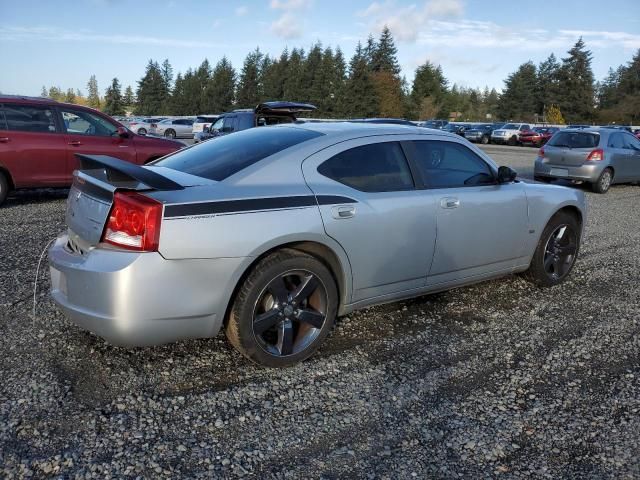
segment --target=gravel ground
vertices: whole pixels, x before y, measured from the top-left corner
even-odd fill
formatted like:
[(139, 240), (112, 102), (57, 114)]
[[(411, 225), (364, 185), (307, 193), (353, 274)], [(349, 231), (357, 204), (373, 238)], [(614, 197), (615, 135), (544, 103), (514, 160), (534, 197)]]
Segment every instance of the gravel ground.
[[(640, 283), (640, 186), (614, 186), (607, 195), (588, 194), (590, 213), (580, 258), (568, 282), (551, 290), (540, 290), (516, 276), (405, 302), (367, 309), (344, 318), (317, 356), (292, 369), (272, 370), (251, 366), (220, 337), (210, 340), (188, 341), (161, 347), (129, 350), (116, 348), (68, 323), (47, 297), (48, 273), (41, 271), (36, 319), (31, 317), (33, 280), (38, 259), (47, 242), (63, 229), (64, 192), (43, 191), (15, 194), (0, 211), (0, 476), (6, 478), (57, 476), (66, 478), (179, 477), (337, 478), (512, 477), (634, 478), (640, 477)], [(486, 147), (496, 159), (530, 176), (535, 149)]]

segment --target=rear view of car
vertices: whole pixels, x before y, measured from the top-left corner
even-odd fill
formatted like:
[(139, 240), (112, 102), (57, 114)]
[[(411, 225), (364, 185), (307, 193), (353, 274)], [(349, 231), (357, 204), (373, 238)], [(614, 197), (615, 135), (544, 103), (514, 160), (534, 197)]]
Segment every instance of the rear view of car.
[(613, 183), (633, 182), (640, 180), (640, 141), (630, 133), (617, 129), (601, 128), (603, 129), (578, 129), (562, 130), (556, 133), (547, 144), (541, 149), (535, 163), (534, 174), (536, 180), (543, 181), (554, 179), (566, 179), (590, 183), (594, 191), (598, 193), (605, 193)]

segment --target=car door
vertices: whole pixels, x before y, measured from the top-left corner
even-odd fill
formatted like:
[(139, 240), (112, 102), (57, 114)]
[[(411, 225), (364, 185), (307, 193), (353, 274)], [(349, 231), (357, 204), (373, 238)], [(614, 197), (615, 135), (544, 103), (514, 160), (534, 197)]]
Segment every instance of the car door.
[(0, 164), (8, 170), (16, 187), (63, 186), (69, 183), (66, 177), (66, 142), (56, 118), (54, 110), (49, 106), (28, 104), (6, 103), (0, 106)]
[(67, 148), (67, 168), (65, 174), (67, 181), (71, 183), (73, 171), (78, 168), (79, 164), (75, 153), (106, 155), (130, 162), (136, 163), (136, 149), (132, 138), (119, 136), (117, 130), (117, 126), (106, 118), (90, 111), (71, 107), (57, 107), (66, 132)]
[(495, 170), (477, 153), (462, 143), (446, 140), (420, 140), (411, 142), (411, 146), (407, 148), (425, 187), (432, 196), (436, 207), (436, 241), (433, 259), (426, 281), (429, 286), (460, 281), (476, 276), (508, 271), (517, 265), (518, 260), (526, 256), (524, 249), (525, 241), (528, 234), (528, 213), (526, 196), (522, 183), (498, 184), (495, 179)]
[(631, 150), (627, 149), (623, 132), (616, 132), (609, 135), (607, 143), (607, 150), (606, 154), (609, 156), (610, 163), (614, 170), (614, 178), (617, 183), (620, 182), (627, 181), (631, 178), (633, 167), (632, 169), (631, 163), (633, 159)]
[(353, 276), (353, 303), (359, 301), (424, 287), (427, 271), (431, 261), (435, 239), (435, 206), (433, 199), (416, 189), (412, 174), (400, 143), (394, 136), (380, 136), (352, 140), (329, 147), (307, 158), (303, 163), (303, 174), (311, 190), (316, 194), (326, 233), (340, 244), (348, 256)]
[(628, 178), (629, 181), (640, 181), (640, 140), (633, 135), (625, 133), (623, 136), (625, 143), (625, 147), (627, 151), (626, 164), (627, 162)]

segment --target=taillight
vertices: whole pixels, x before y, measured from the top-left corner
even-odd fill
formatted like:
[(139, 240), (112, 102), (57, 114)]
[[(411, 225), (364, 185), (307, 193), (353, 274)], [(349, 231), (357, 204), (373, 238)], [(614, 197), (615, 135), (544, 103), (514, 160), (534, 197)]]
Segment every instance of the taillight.
[(603, 149), (596, 149), (592, 151), (591, 151), (586, 160), (589, 161), (600, 161), (604, 159), (604, 153)]
[(141, 251), (157, 251), (159, 242), (160, 226), (162, 215), (162, 204), (156, 201), (135, 192), (116, 192), (104, 231), (102, 241), (127, 249)]
[(543, 146), (542, 148), (540, 148), (538, 153), (539, 157), (544, 157), (545, 155), (545, 151)]

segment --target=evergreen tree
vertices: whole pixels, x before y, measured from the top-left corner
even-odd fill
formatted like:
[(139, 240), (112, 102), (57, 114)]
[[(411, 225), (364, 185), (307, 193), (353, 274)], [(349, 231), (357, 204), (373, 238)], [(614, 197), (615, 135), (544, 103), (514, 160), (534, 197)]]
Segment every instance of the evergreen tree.
[(43, 86), (41, 92), (40, 96), (42, 97), (46, 97), (48, 96), (48, 92), (45, 86)]
[(424, 119), (433, 117), (438, 113), (443, 105), (447, 90), (447, 81), (440, 66), (436, 66), (427, 60), (423, 65), (419, 66), (416, 70), (412, 86), (410, 97), (410, 117)]
[(125, 114), (125, 111), (121, 91), (121, 86), (118, 79), (114, 78), (111, 85), (106, 89), (105, 95), (104, 112), (110, 115), (121, 115)]
[(173, 84), (173, 69), (168, 59), (165, 59), (162, 64), (161, 68), (162, 76), (167, 91), (171, 91)]
[(150, 59), (145, 70), (145, 74), (140, 81), (139, 79), (136, 94), (137, 101), (136, 112), (142, 115), (158, 115), (167, 113), (169, 107), (168, 104), (169, 94), (159, 64)]
[(378, 42), (371, 55), (371, 64), (372, 70), (376, 72), (383, 71), (390, 72), (395, 76), (399, 77), (400, 71), (400, 67), (397, 58), (397, 49), (390, 30), (385, 26), (381, 34)]
[(257, 47), (256, 50), (249, 53), (245, 59), (239, 80), (237, 92), (237, 103), (240, 108), (253, 108), (260, 102), (262, 95), (261, 75), (260, 68), (262, 63), (263, 55)]
[(97, 80), (95, 75), (91, 75), (87, 85), (88, 93), (87, 101), (89, 106), (93, 108), (99, 109), (101, 105), (98, 86)]
[(373, 64), (375, 54), (376, 56), (377, 45), (374, 38), (372, 34), (369, 34), (367, 41), (362, 53), (365, 60), (370, 69), (373, 69)]
[(591, 66), (592, 54), (586, 47), (581, 37), (568, 52), (568, 57), (562, 59), (562, 65), (559, 72), (559, 92), (558, 105), (565, 117), (570, 123), (587, 122), (593, 121), (594, 117), (595, 90), (594, 85), (594, 77)]
[(231, 110), (233, 108), (235, 93), (236, 73), (230, 61), (224, 56), (216, 65), (213, 71), (211, 79), (207, 85), (205, 91), (205, 102), (203, 106), (203, 112), (210, 113), (219, 113)]
[(357, 45), (355, 53), (350, 62), (349, 71), (349, 76), (345, 86), (345, 93), (343, 103), (343, 114), (348, 117), (373, 117), (378, 115), (378, 99), (376, 89), (369, 66), (368, 60), (365, 51), (360, 42)]
[(170, 114), (175, 115), (186, 115), (189, 110), (188, 100), (187, 100), (185, 92), (185, 81), (181, 73), (179, 72), (176, 77), (172, 95), (169, 102), (169, 110)]
[(68, 88), (66, 93), (64, 101), (67, 103), (76, 103), (76, 96), (74, 91), (72, 88)]
[(505, 120), (526, 121), (533, 121), (535, 116), (537, 105), (536, 89), (537, 81), (536, 67), (531, 61), (520, 65), (516, 72), (510, 74), (505, 82), (505, 88), (500, 98), (498, 111), (500, 118)]
[(283, 98), (292, 101), (306, 101), (304, 93), (306, 89), (302, 85), (304, 69), (305, 54), (303, 49), (294, 48), (292, 51), (288, 61), (288, 67), (286, 72), (286, 76), (284, 80), (283, 91)]
[(132, 108), (135, 104), (135, 99), (133, 91), (131, 86), (130, 85), (126, 87), (125, 92), (123, 96), (123, 104), (127, 107)]
[(63, 101), (65, 95), (60, 87), (52, 86), (51, 88), (50, 86), (48, 93), (48, 97), (54, 100), (59, 101)]
[(266, 55), (262, 67), (262, 72), (263, 94), (265, 100), (279, 100), (285, 98), (284, 91), (284, 85), (287, 74), (289, 59), (288, 49), (285, 48), (278, 59), (273, 59)]
[(543, 113), (546, 108), (558, 101), (559, 89), (559, 79), (560, 65), (553, 52), (547, 59), (539, 64), (537, 72), (537, 81), (536, 92), (537, 100), (536, 113)]

